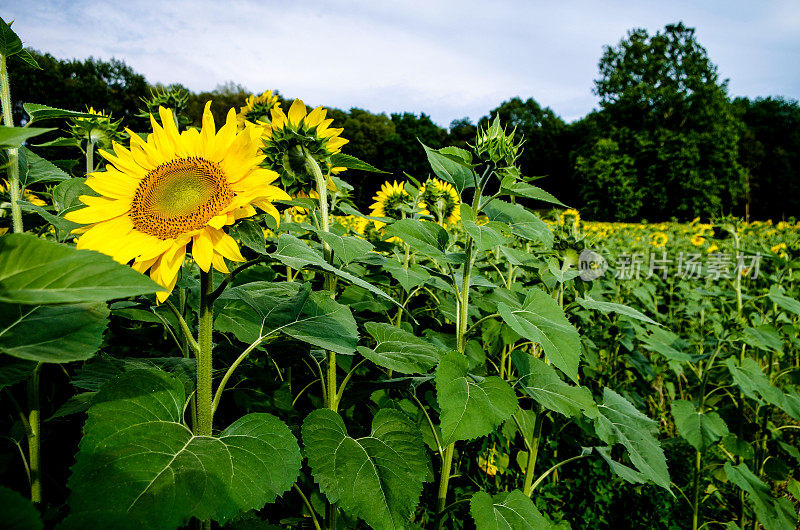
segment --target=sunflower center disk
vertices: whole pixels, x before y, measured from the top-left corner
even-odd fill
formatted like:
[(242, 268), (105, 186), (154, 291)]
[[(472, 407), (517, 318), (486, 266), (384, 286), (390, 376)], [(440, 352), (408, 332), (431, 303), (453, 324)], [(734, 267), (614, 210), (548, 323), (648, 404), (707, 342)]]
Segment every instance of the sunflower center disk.
[(215, 216), (233, 200), (234, 194), (230, 187), (224, 174), (217, 164), (198, 157), (189, 157), (174, 160), (160, 165), (149, 172), (141, 182), (134, 196), (129, 215), (135, 227), (140, 231), (161, 239), (172, 239), (182, 234), (203, 228), (211, 218)]

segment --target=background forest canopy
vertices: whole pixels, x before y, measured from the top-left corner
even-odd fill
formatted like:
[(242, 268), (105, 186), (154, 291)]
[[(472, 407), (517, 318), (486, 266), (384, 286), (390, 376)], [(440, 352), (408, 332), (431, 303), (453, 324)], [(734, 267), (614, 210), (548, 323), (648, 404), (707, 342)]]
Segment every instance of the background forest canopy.
[[(510, 128), (514, 128), (526, 138), (520, 164), (525, 177), (546, 177), (542, 185), (569, 205), (578, 208), (586, 219), (607, 221), (682, 220), (728, 213), (752, 219), (784, 219), (800, 215), (800, 103), (777, 96), (731, 99), (727, 86), (691, 29), (678, 22), (652, 35), (643, 29), (632, 29), (617, 45), (604, 46), (593, 90), (599, 98), (599, 109), (570, 124), (534, 99), (510, 98), (474, 124), (469, 118), (454, 120), (447, 129), (438, 126), (424, 113), (376, 114), (356, 107), (346, 111), (332, 108), (328, 113), (349, 141), (344, 151), (392, 174), (388, 175), (363, 173), (349, 177), (356, 186), (351, 199), (363, 209), (385, 179), (404, 179), (403, 171), (419, 179), (427, 177), (429, 166), (420, 142), (434, 148), (472, 143), (477, 128), (496, 116)], [(43, 69), (37, 72), (23, 63), (9, 64), (17, 103), (14, 121), (25, 123), (21, 102), (45, 103), (78, 111), (87, 104), (110, 113), (133, 130), (146, 129), (142, 100), (157, 88), (121, 60), (60, 60), (47, 53), (29, 50)], [(242, 106), (251, 91), (231, 81), (210, 92), (189, 93), (185, 119), (199, 126), (204, 102), (213, 99), (215, 116), (220, 122), (229, 108)], [(49, 158), (67, 158), (63, 151), (44, 154)]]

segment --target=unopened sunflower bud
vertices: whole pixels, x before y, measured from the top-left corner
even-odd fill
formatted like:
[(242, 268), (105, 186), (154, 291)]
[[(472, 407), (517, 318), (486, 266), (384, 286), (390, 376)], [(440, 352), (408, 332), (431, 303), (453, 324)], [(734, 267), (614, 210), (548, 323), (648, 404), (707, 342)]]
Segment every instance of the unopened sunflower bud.
[(521, 147), (524, 141), (515, 142), (515, 129), (508, 134), (503, 126), (501, 127), (499, 118), (496, 116), (491, 125), (483, 130), (479, 129), (477, 135), (475, 149), (478, 156), (484, 160), (492, 162), (498, 166), (503, 167), (513, 167), (521, 152)]

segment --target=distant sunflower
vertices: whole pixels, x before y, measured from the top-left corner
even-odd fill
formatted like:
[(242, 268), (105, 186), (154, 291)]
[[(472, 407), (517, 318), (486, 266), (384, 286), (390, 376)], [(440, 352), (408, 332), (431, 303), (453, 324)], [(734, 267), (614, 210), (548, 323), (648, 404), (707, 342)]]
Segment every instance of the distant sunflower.
[[(330, 157), (340, 152), (341, 147), (349, 141), (339, 136), (344, 129), (329, 127), (334, 120), (326, 118), (327, 110), (320, 106), (308, 112), (302, 100), (295, 99), (286, 115), (280, 107), (271, 109), (271, 123), (260, 122), (264, 127), (264, 146), (263, 151), (266, 156), (265, 163), (280, 174), (282, 184), (289, 193), (295, 194), (302, 191), (307, 192), (315, 188), (315, 184), (306, 165), (306, 154), (311, 155), (324, 171), (334, 174), (345, 169), (331, 165)], [(335, 190), (333, 182), (329, 180), (328, 187)]]
[[(391, 183), (388, 181), (381, 186), (381, 188), (373, 198), (376, 202), (370, 206), (370, 215), (376, 217), (386, 217), (394, 219), (401, 219), (403, 212), (401, 207), (409, 202), (409, 194), (404, 188), (404, 184), (395, 181)], [(379, 229), (383, 227), (385, 223), (379, 221), (375, 221), (375, 226)]]
[(92, 173), (85, 183), (101, 196), (84, 195), (79, 198), (87, 207), (68, 213), (67, 220), (86, 225), (74, 231), (81, 234), (76, 247), (99, 251), (124, 264), (132, 262), (132, 267), (143, 274), (149, 269), (151, 278), (166, 289), (156, 294), (160, 303), (167, 299), (175, 284), (189, 244), (193, 259), (203, 271), (208, 272), (211, 266), (222, 272), (229, 272), (224, 260), (243, 261), (238, 245), (222, 228), (240, 219), (254, 215), (256, 205), (279, 221), (279, 213), (270, 201), (290, 199), (285, 192), (270, 184), (279, 177), (276, 173), (259, 166), (264, 157), (259, 153), (261, 129), (249, 126), (242, 131), (237, 131), (236, 114), (231, 108), (226, 121), (217, 133), (209, 102), (204, 109), (201, 130), (192, 129), (179, 133), (171, 110), (159, 108), (162, 126), (150, 115), (153, 132), (144, 140), (130, 130), (131, 150), (114, 143), (114, 153), (99, 151), (108, 162), (105, 171)]
[(241, 107), (239, 112), (236, 117), (240, 129), (244, 128), (245, 124), (249, 122), (252, 124), (259, 122), (267, 124), (271, 123), (271, 113), (272, 109), (280, 109), (280, 103), (277, 95), (273, 95), (272, 91), (266, 91), (259, 95), (251, 94), (245, 101), (245, 105)]
[(663, 232), (656, 232), (651, 235), (651, 240), (649, 244), (657, 248), (661, 248), (665, 246), (669, 239), (667, 235)]
[(705, 242), (706, 241), (705, 237), (703, 237), (702, 233), (695, 233), (691, 238), (691, 243), (695, 246), (702, 246)]
[(454, 187), (450, 184), (441, 180), (434, 178), (429, 178), (421, 187), (419, 191), (419, 201), (418, 205), (423, 215), (430, 215), (439, 222), (444, 225), (454, 225), (460, 221), (460, 198)]

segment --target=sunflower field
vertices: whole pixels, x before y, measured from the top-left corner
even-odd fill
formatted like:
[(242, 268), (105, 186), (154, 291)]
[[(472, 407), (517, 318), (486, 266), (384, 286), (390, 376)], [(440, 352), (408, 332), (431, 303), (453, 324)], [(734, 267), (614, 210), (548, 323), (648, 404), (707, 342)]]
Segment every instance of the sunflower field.
[[(150, 127), (135, 131), (100, 109), (62, 109), (24, 101), (25, 123), (12, 123), (13, 83), (6, 72), (9, 60), (37, 66), (9, 25), (0, 20), (1, 155), (4, 173), (0, 214), (0, 470), (0, 519), (7, 528), (456, 529), (703, 528), (789, 530), (796, 528), (800, 501), (800, 223), (743, 222), (730, 216), (688, 223), (634, 224), (589, 222), (518, 170), (525, 139), (498, 120), (479, 130), (469, 148), (420, 146), (430, 165), (429, 174), (388, 177), (367, 212), (355, 207), (348, 171), (384, 172), (347, 153), (347, 131), (333, 127), (324, 107), (309, 108), (299, 99), (283, 105), (272, 92), (254, 95), (216, 121), (207, 102), (200, 127), (186, 126), (177, 91), (155, 92), (143, 105)], [(47, 160), (35, 153), (45, 148), (80, 154), (79, 160)], [(56, 132), (59, 138), (37, 143), (37, 136)]]

